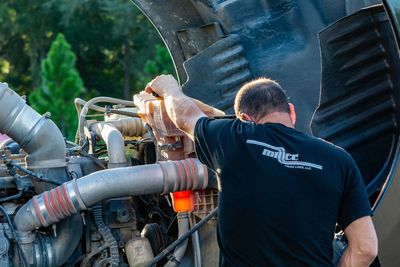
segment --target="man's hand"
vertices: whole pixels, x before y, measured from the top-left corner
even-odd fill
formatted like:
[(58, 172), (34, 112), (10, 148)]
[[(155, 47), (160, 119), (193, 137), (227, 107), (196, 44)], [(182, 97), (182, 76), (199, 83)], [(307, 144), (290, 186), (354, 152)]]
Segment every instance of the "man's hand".
[(173, 76), (169, 74), (170, 75), (162, 75), (158, 76), (150, 82), (147, 85), (145, 91), (148, 93), (155, 93), (161, 97), (165, 99), (168, 96), (176, 96), (180, 94), (182, 94), (182, 92), (181, 88), (176, 80)]
[(171, 75), (160, 75), (147, 84), (145, 91), (148, 93), (155, 93), (162, 98), (166, 100), (168, 96), (177, 97), (184, 97), (193, 101), (196, 106), (204, 113), (209, 117), (224, 116), (225, 114), (224, 112), (206, 104), (196, 99), (191, 98), (187, 96), (183, 93), (181, 88), (175, 78)]
[(189, 136), (193, 141), (194, 137), (194, 130), (197, 120), (202, 117), (206, 116), (193, 100), (188, 97), (182, 92), (181, 88), (178, 83), (172, 75), (160, 75), (151, 81), (146, 87), (145, 91), (148, 93), (155, 93), (164, 99), (165, 107), (169, 117), (175, 125)]
[(146, 87), (145, 91), (148, 93), (155, 93), (164, 99), (165, 106), (169, 117), (175, 125), (189, 136), (193, 141), (194, 137), (194, 128), (199, 118), (206, 116), (214, 117), (215, 116), (222, 116), (226, 113), (205, 104), (200, 101), (188, 97), (183, 93), (181, 88), (175, 78), (171, 75), (160, 75), (151, 81)]

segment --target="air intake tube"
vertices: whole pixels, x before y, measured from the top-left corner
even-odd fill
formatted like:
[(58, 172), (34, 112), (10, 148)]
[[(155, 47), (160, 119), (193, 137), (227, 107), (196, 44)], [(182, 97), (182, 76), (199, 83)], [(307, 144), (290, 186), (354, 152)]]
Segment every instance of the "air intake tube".
[(26, 159), (28, 168), (33, 169), (56, 168), (66, 166), (66, 148), (63, 136), (55, 124), (46, 116), (42, 116), (26, 104), (25, 102), (19, 95), (9, 88), (7, 83), (0, 83), (0, 133), (4, 133), (10, 137), (15, 141), (29, 154)]
[[(57, 224), (57, 235), (53, 237), (45, 236), (37, 233), (37, 237), (33, 245), (34, 255), (33, 262), (33, 266), (40, 267), (38, 266), (55, 267), (63, 265), (73, 253), (80, 242), (83, 230), (81, 215), (77, 214), (64, 220)], [(22, 264), (15, 264), (15, 266), (19, 266)]]
[(208, 184), (208, 177), (207, 168), (196, 159), (188, 159), (177, 161), (165, 161), (154, 164), (105, 170), (93, 173), (79, 179), (70, 181), (49, 191), (46, 191), (39, 195), (35, 196), (17, 212), (14, 222), (18, 231), (27, 232), (43, 226), (45, 227), (56, 223), (62, 219), (77, 213), (102, 200), (116, 197), (140, 195), (156, 193), (160, 193), (164, 194), (177, 191), (205, 189)]

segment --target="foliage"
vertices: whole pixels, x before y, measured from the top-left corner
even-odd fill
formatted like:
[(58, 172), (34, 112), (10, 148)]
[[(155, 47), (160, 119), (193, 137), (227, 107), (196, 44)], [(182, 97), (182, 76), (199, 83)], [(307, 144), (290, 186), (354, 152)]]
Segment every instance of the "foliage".
[(154, 59), (150, 59), (146, 61), (144, 69), (144, 74), (142, 77), (143, 81), (147, 84), (154, 76), (161, 74), (172, 74), (175, 72), (174, 67), (172, 64), (167, 64), (171, 61), (170, 55), (167, 49), (159, 44), (155, 44), (155, 57)]
[[(147, 61), (158, 61), (157, 45), (163, 48), (164, 44), (147, 18), (129, 0), (1, 0), (0, 5), (0, 80), (8, 82), (10, 86), (19, 92), (27, 94), (33, 88), (37, 88), (40, 83), (40, 63), (44, 58), (55, 35), (60, 32), (65, 35), (77, 57), (77, 67), (89, 95), (103, 95), (127, 98), (131, 98), (132, 93), (142, 90), (143, 83), (150, 74), (144, 69)], [(161, 69), (165, 71), (173, 71), (172, 61), (162, 59)]]
[[(34, 88), (43, 88), (43, 72), (40, 67), (53, 40), (58, 33), (64, 34), (76, 56), (76, 67), (86, 88), (85, 98), (102, 95), (130, 99), (133, 93), (143, 90), (146, 83), (159, 73), (174, 72), (174, 68), (168, 52), (152, 25), (142, 13), (129, 0), (1, 0), (0, 5), (0, 81), (8, 82), (11, 87), (21, 94), (30, 94)], [(56, 115), (58, 111), (54, 109), (55, 103), (47, 104), (43, 95), (42, 100), (37, 99), (36, 106), (41, 112), (50, 111), (53, 115), (53, 120), (57, 121)], [(64, 102), (63, 107), (73, 108), (73, 102)], [(69, 114), (65, 123), (70, 123)], [(59, 127), (70, 127), (63, 124)], [(32, 95), (31, 100), (38, 97)]]
[(29, 88), (36, 88), (40, 83), (40, 61), (44, 58), (52, 39), (54, 38), (53, 33), (60, 31), (57, 22), (58, 14), (57, 10), (45, 8), (42, 3), (42, 0), (2, 0), (0, 3), (0, 63), (1, 67), (0, 74), (0, 79), (7, 82), (14, 88), (21, 93), (26, 93)]
[(74, 53), (71, 51), (71, 47), (62, 34), (58, 34), (51, 47), (46, 59), (41, 63), (41, 85), (37, 90), (30, 94), (30, 100), (31, 104), (38, 112), (43, 113), (47, 111), (51, 111), (53, 120), (57, 123), (62, 132), (69, 140), (73, 139), (77, 123), (77, 118), (73, 103), (73, 100), (83, 92), (83, 83), (75, 67), (76, 58)]

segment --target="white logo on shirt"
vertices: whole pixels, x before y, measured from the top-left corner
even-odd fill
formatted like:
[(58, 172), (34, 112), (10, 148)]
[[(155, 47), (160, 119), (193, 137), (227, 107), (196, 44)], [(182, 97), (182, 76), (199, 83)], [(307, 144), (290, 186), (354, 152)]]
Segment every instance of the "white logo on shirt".
[(277, 147), (263, 142), (247, 139), (246, 143), (260, 146), (264, 147), (262, 154), (264, 156), (265, 156), (277, 159), (278, 162), (282, 164), (286, 167), (289, 168), (304, 169), (308, 169), (315, 168), (321, 170), (323, 169), (323, 166), (316, 164), (308, 162), (298, 161), (299, 155), (300, 154), (293, 154), (287, 153), (285, 149), (282, 147)]

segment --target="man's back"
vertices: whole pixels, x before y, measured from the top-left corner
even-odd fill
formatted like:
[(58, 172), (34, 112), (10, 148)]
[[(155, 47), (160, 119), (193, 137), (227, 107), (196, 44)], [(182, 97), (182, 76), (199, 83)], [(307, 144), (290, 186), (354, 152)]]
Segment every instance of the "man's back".
[[(197, 154), (200, 160), (219, 174), (222, 190), (219, 200), (219, 242), (223, 259), (221, 266), (331, 266), (333, 229), (336, 219), (341, 226), (348, 240), (348, 247), (341, 258), (339, 267), (362, 267), (369, 266), (377, 255), (378, 242), (371, 218), (371, 211), (361, 176), (354, 162), (349, 155), (342, 150), (330, 144), (307, 136), (294, 130), (296, 115), (294, 104), (288, 102), (288, 97), (277, 82), (263, 77), (244, 84), (235, 96), (234, 108), (237, 121), (207, 119), (204, 111), (213, 109), (203, 103), (197, 104), (185, 95), (172, 75), (163, 75), (156, 78), (147, 85), (146, 91), (156, 93), (165, 99), (167, 114), (175, 125), (195, 141)], [(242, 122), (251, 120), (254, 124)]]
[(364, 187), (359, 171), (350, 156), (343, 150), (333, 145), (277, 123), (257, 124), (248, 123), (237, 120), (212, 120), (203, 117), (197, 122), (195, 132), (196, 148), (199, 159), (218, 172), (220, 179), (221, 191), (219, 201), (219, 240), (224, 266), (332, 266), (332, 241), (336, 220), (344, 228), (355, 219), (371, 214)]

